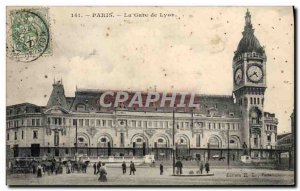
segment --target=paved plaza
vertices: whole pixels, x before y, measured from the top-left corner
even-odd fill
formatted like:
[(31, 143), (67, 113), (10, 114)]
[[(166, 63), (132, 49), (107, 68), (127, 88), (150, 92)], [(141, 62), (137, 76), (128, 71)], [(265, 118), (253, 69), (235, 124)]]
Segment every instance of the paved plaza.
[[(98, 182), (98, 175), (94, 175), (92, 166), (87, 168), (87, 173), (80, 173), (52, 175), (45, 175), (41, 178), (36, 178), (36, 175), (32, 174), (7, 174), (7, 184), (12, 185), (85, 185), (95, 186), (124, 185), (132, 186), (137, 185), (150, 185), (154, 186), (167, 185), (241, 185), (294, 185), (294, 171), (288, 171), (270, 170), (262, 169), (251, 169), (232, 168), (230, 169), (224, 168), (210, 169), (214, 176), (186, 176), (176, 177), (172, 176), (172, 167), (165, 167), (163, 176), (159, 174), (159, 168), (142, 167), (138, 167), (135, 175), (129, 175), (129, 171), (127, 168), (127, 174), (123, 175), (121, 168), (113, 167), (107, 167), (108, 176), (108, 182)], [(188, 174), (192, 170), (196, 171), (196, 167), (188, 167), (183, 170), (183, 174)]]

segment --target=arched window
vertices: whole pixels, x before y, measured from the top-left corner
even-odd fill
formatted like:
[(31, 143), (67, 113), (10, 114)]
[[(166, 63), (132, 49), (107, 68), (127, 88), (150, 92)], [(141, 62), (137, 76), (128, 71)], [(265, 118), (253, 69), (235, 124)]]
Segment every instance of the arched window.
[(215, 137), (210, 137), (208, 141), (209, 147), (210, 148), (219, 148), (221, 146), (219, 140)]
[(97, 146), (100, 147), (111, 147), (112, 146), (111, 143), (110, 138), (108, 136), (104, 135), (102, 135), (98, 140)]
[(252, 124), (258, 124), (258, 116), (256, 112), (254, 110), (251, 114), (251, 120)]
[(77, 141), (78, 147), (87, 147), (89, 144), (87, 139), (83, 136), (78, 136)]
[(137, 138), (136, 141), (138, 143), (142, 142), (142, 139), (141, 138)]
[(260, 102), (260, 98), (257, 98), (257, 103), (259, 106)]
[(256, 104), (256, 98), (254, 98), (254, 104)]
[(250, 104), (253, 104), (253, 98), (251, 96), (250, 100)]

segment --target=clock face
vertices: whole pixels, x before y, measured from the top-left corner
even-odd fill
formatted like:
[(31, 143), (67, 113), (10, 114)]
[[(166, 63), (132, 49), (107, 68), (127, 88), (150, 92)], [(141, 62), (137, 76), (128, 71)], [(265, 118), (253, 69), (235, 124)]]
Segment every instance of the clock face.
[(256, 83), (262, 79), (263, 75), (262, 69), (259, 66), (253, 65), (249, 67), (247, 71), (247, 75), (250, 81), (254, 82)]
[(240, 68), (236, 70), (234, 78), (235, 82), (237, 85), (240, 84), (241, 80), (242, 82), (243, 74), (241, 68)]

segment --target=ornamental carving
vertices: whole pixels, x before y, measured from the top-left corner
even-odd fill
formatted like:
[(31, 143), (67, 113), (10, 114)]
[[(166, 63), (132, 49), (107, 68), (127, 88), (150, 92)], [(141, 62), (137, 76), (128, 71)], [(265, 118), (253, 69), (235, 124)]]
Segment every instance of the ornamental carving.
[(145, 132), (150, 138), (154, 135), (155, 131), (156, 130), (150, 129), (146, 129)]
[(93, 136), (99, 131), (94, 127), (89, 127), (87, 130), (87, 132), (90, 136), (91, 134), (91, 137), (95, 137)]

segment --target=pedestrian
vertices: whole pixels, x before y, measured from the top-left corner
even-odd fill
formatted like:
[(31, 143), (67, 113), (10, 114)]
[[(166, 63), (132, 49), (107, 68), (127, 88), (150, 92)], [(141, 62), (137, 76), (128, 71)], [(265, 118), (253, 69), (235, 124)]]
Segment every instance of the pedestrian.
[(208, 174), (210, 170), (209, 164), (208, 161), (205, 163), (205, 169), (207, 173)]
[(200, 168), (200, 172), (202, 175), (203, 171), (204, 166), (202, 161), (201, 161), (199, 166)]
[(97, 173), (95, 174), (98, 174), (100, 172), (101, 162), (100, 160), (97, 165)]
[(122, 171), (124, 175), (126, 172), (126, 165), (125, 161), (123, 161), (122, 166)]
[(105, 163), (102, 163), (102, 165), (99, 170), (100, 172), (99, 171), (100, 175), (98, 180), (101, 182), (107, 182), (107, 173), (105, 165)]
[(130, 164), (130, 176), (133, 172), (133, 175), (135, 175), (135, 171), (136, 171), (134, 163), (131, 161)]
[(66, 174), (70, 174), (71, 170), (70, 167), (71, 169), (71, 161), (69, 160), (66, 165)]
[(160, 175), (163, 175), (163, 164), (160, 164)]
[(94, 175), (97, 174), (97, 170), (96, 172), (97, 168), (97, 163), (95, 162), (93, 166), (94, 170)]
[(181, 175), (182, 174), (182, 170), (183, 166), (181, 161), (179, 160), (178, 160), (175, 165), (175, 166), (177, 169), (176, 173)]
[(36, 165), (34, 163), (32, 166), (32, 170), (33, 174), (35, 174), (37, 169), (36, 170)]
[(42, 166), (39, 164), (38, 163), (37, 170), (37, 176), (38, 178), (42, 177)]

